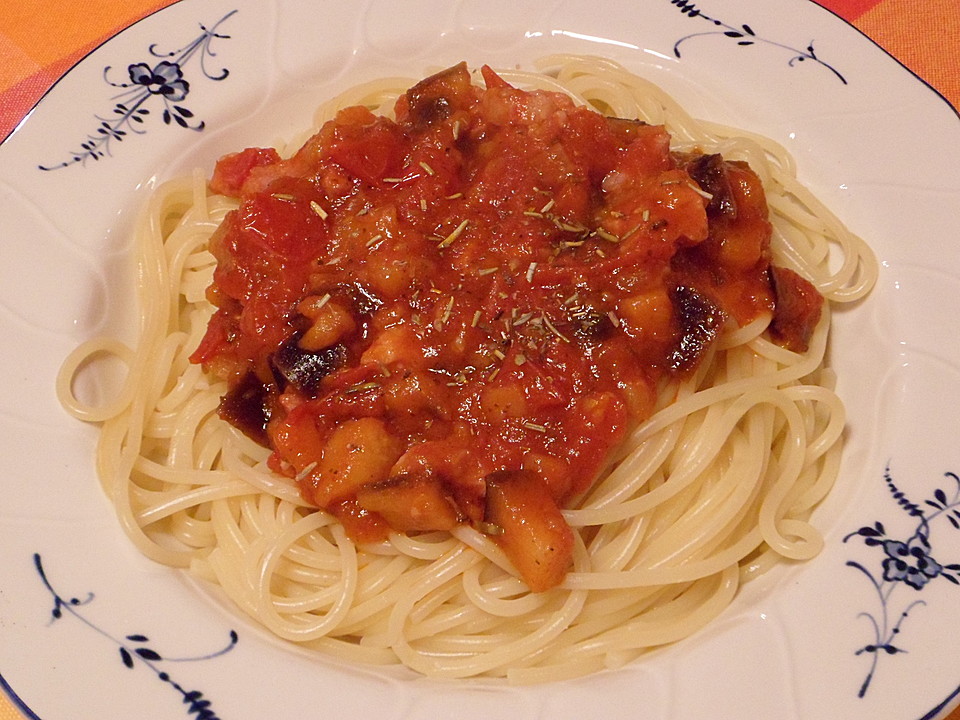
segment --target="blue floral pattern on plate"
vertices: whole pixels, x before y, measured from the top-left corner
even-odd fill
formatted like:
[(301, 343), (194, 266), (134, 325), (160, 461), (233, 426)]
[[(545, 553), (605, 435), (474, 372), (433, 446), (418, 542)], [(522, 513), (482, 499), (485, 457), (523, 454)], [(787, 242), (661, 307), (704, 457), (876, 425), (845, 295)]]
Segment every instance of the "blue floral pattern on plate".
[(886, 486), (900, 509), (916, 520), (916, 525), (911, 535), (905, 538), (890, 537), (881, 521), (860, 528), (844, 537), (844, 542), (860, 537), (866, 546), (879, 548), (883, 553), (879, 569), (870, 569), (857, 561), (847, 561), (847, 565), (860, 571), (868, 578), (875, 590), (880, 607), (878, 613), (862, 612), (859, 616), (868, 619), (873, 630), (873, 639), (856, 651), (857, 655), (868, 654), (872, 661), (858, 694), (861, 698), (867, 693), (882, 655), (896, 655), (907, 651), (898, 644), (905, 623), (913, 609), (927, 604), (924, 599), (916, 598), (900, 602), (898, 611), (894, 609), (893, 593), (901, 588), (907, 588), (914, 593), (922, 591), (932, 582), (940, 578), (960, 586), (960, 563), (943, 564), (934, 557), (931, 541), (931, 529), (933, 524), (944, 519), (956, 530), (960, 530), (960, 476), (950, 471), (944, 474), (955, 486), (950, 496), (943, 488), (936, 488), (931, 498), (920, 504), (911, 501), (895, 483), (888, 465), (883, 476)]
[(33, 557), (34, 566), (43, 584), (52, 596), (51, 623), (70, 617), (74, 618), (114, 643), (118, 649), (120, 660), (126, 668), (133, 669), (138, 662), (149, 668), (161, 682), (167, 683), (180, 695), (189, 716), (195, 715), (197, 720), (219, 720), (210, 701), (199, 690), (188, 690), (174, 679), (164, 668), (165, 664), (202, 661), (222, 656), (232, 650), (238, 642), (238, 635), (235, 630), (230, 630), (228, 644), (212, 653), (195, 657), (165, 657), (154, 649), (148, 636), (140, 633), (128, 634), (121, 639), (93, 623), (83, 615), (82, 609), (94, 601), (95, 595), (90, 591), (82, 597), (73, 596), (65, 597), (54, 588), (47, 575), (40, 554), (35, 553)]
[(675, 42), (673, 50), (676, 57), (681, 58), (680, 46), (693, 39), (712, 36), (734, 40), (739, 47), (746, 47), (757, 45), (764, 45), (786, 51), (790, 54), (788, 65), (792, 67), (799, 63), (811, 61), (822, 66), (834, 74), (843, 84), (847, 84), (845, 77), (835, 68), (818, 57), (814, 47), (814, 41), (810, 41), (805, 48), (799, 49), (786, 44), (763, 38), (748, 24), (733, 25), (709, 15), (688, 0), (669, 0), (671, 4), (677, 7), (682, 14), (690, 18), (696, 18), (710, 23), (713, 27), (709, 30), (684, 36)]
[(152, 111), (147, 105), (158, 100), (162, 103), (161, 119), (165, 125), (175, 124), (181, 128), (202, 131), (206, 124), (196, 120), (193, 112), (182, 103), (191, 91), (191, 85), (184, 75), (184, 67), (197, 56), (201, 73), (210, 80), (221, 81), (229, 77), (229, 69), (221, 67), (214, 72), (207, 67), (208, 59), (217, 56), (211, 46), (215, 39), (225, 40), (231, 37), (218, 31), (219, 27), (238, 11), (232, 10), (208, 28), (201, 23), (201, 34), (183, 47), (169, 52), (160, 52), (156, 43), (149, 46), (148, 52), (160, 62), (141, 62), (129, 64), (124, 80), (110, 79), (115, 69), (111, 66), (104, 67), (103, 78), (108, 85), (122, 91), (111, 98), (116, 101), (110, 117), (95, 116), (100, 125), (80, 145), (81, 150), (73, 151), (69, 160), (51, 166), (39, 165), (41, 170), (54, 170), (77, 164), (85, 165), (88, 160), (99, 160), (111, 154), (111, 142), (121, 142), (132, 133), (139, 135), (145, 134), (144, 124)]

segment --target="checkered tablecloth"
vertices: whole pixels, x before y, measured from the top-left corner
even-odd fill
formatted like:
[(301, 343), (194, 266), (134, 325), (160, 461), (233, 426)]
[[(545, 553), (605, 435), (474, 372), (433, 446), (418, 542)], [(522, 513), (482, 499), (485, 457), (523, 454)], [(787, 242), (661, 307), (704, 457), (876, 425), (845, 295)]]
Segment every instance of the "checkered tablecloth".
[[(0, 138), (5, 138), (29, 112), (55, 81), (88, 53), (119, 31), (145, 16), (175, 2), (168, 0), (0, 0)], [(960, 107), (960, 0), (824, 0), (819, 0), (820, 4), (857, 27), (950, 101), (956, 107)], [(0, 720), (22, 720), (22, 716), (0, 691)], [(960, 710), (956, 710), (947, 720), (960, 720)]]

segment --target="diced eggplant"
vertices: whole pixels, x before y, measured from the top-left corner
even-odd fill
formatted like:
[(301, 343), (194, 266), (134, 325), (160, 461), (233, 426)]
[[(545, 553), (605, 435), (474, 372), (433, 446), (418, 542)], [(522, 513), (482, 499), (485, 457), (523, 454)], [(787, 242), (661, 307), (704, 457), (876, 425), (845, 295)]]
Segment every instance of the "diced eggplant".
[(361, 487), (381, 482), (388, 478), (390, 470), (402, 453), (403, 445), (399, 438), (391, 434), (382, 420), (369, 417), (343, 421), (327, 439), (322, 456), (312, 474), (316, 480), (312, 500), (319, 506), (326, 508), (355, 494)]
[(696, 366), (721, 329), (724, 321), (723, 313), (712, 300), (694, 289), (686, 286), (680, 286), (671, 291), (671, 300), (680, 325), (680, 334), (668, 359), (668, 366), (675, 371), (682, 371)]
[(341, 344), (336, 344), (319, 351), (306, 351), (298, 345), (300, 334), (295, 334), (279, 348), (272, 358), (273, 367), (283, 380), (297, 388), (300, 392), (308, 396), (314, 396), (323, 378), (331, 372), (342, 366), (346, 360), (346, 347)]
[(775, 295), (775, 308), (770, 328), (771, 335), (776, 342), (787, 349), (797, 352), (806, 352), (813, 332), (820, 319), (824, 300), (814, 285), (793, 271), (786, 268), (771, 266), (770, 278)]
[(248, 373), (242, 380), (222, 397), (218, 411), (221, 417), (256, 442), (264, 446), (270, 446), (266, 431), (270, 417), (269, 402), (269, 391), (253, 373)]
[(357, 492), (357, 500), (362, 508), (381, 514), (393, 529), (405, 532), (411, 531), (452, 530), (461, 520), (452, 493), (448, 492), (439, 474), (423, 471), (395, 475), (382, 481), (361, 487)]
[(692, 179), (696, 181), (702, 190), (709, 193), (712, 197), (707, 206), (706, 210), (709, 217), (725, 216), (731, 219), (735, 219), (737, 215), (737, 205), (726, 170), (726, 164), (721, 155), (717, 154), (698, 155), (686, 165), (685, 169)]
[(491, 528), (496, 528), (494, 538), (532, 591), (541, 592), (554, 587), (562, 581), (572, 562), (573, 546), (573, 533), (552, 495), (549, 487), (536, 475), (522, 471), (499, 471), (486, 476), (486, 503), (484, 521)]
[(445, 119), (451, 114), (457, 102), (457, 98), (465, 94), (470, 88), (470, 77), (466, 62), (461, 62), (424, 79), (412, 87), (406, 94), (409, 106), (409, 113), (416, 126), (423, 128)]

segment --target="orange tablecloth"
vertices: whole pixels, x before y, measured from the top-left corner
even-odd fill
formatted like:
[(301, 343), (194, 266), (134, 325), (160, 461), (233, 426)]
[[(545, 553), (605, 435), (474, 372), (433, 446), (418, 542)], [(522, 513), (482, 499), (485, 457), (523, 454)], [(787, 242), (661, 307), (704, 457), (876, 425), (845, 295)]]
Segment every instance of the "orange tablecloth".
[[(5, 138), (58, 78), (89, 52), (117, 32), (150, 13), (171, 4), (176, 0), (72, 0), (0, 0), (0, 138)], [(943, 95), (956, 107), (960, 107), (960, 1), (955, 0), (848, 0), (818, 0), (822, 5), (857, 27)], [(0, 720), (23, 720), (21, 716), (0, 692)], [(960, 720), (959, 709), (949, 716), (948, 720)]]

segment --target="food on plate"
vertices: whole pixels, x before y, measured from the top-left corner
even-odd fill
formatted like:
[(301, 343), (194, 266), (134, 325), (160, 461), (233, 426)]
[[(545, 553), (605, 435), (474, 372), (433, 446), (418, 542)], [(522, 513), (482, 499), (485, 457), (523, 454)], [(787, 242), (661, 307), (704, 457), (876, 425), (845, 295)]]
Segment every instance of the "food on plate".
[[(148, 556), (217, 582), (235, 603), (280, 636), (348, 658), (377, 663), (398, 662), (432, 676), (506, 675), (519, 682), (541, 681), (615, 666), (697, 630), (729, 603), (741, 583), (783, 559), (810, 559), (822, 544), (808, 518), (837, 475), (845, 416), (824, 361), (832, 305), (866, 295), (877, 272), (871, 252), (797, 183), (790, 156), (769, 140), (690, 119), (666, 94), (611, 61), (555, 56), (536, 72), (472, 71), (462, 62), (416, 82), (386, 81), (359, 87), (322, 108), (315, 131), (293, 151), (252, 147), (223, 155), (210, 176), (171, 182), (156, 194), (140, 228), (142, 323), (136, 352), (99, 342), (82, 346), (66, 363), (59, 383), (63, 403), (78, 416), (103, 423), (97, 469), (128, 533)], [(80, 403), (71, 389), (80, 364), (101, 352), (118, 352), (130, 367), (124, 393), (108, 407)]]

